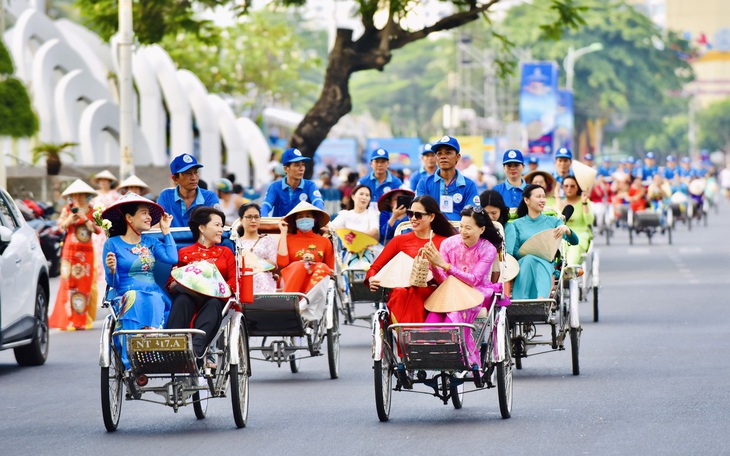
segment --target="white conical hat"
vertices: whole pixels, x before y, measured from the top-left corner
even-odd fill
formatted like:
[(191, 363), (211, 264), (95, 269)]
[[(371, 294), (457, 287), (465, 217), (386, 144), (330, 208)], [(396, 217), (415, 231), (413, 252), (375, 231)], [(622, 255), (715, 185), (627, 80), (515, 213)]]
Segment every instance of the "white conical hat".
[(145, 188), (148, 192), (151, 188), (143, 181), (135, 175), (132, 175), (122, 181), (118, 186), (118, 188), (126, 188), (135, 186)]
[(480, 305), (485, 299), (483, 294), (478, 290), (466, 284), (454, 276), (449, 276), (426, 300), (424, 306), (428, 311), (441, 313), (459, 311), (469, 309)]
[(95, 190), (81, 179), (77, 179), (70, 185), (66, 188), (62, 194), (63, 197), (68, 196), (74, 194), (84, 194), (97, 195), (97, 191)]
[(536, 234), (529, 238), (520, 248), (518, 253), (520, 257), (530, 254), (537, 256), (546, 260), (552, 262), (561, 243), (563, 238), (562, 236), (555, 238), (553, 229), (547, 229)]
[(583, 192), (589, 192), (595, 181), (597, 173), (597, 170), (576, 160), (572, 162), (571, 168), (578, 184)]
[(312, 211), (314, 215), (318, 220), (320, 228), (328, 224), (330, 220), (329, 214), (321, 209), (318, 208), (310, 203), (305, 201), (301, 201), (284, 217), (287, 222), (291, 225), (295, 225), (294, 217), (298, 212)]
[(503, 264), (502, 275), (501, 279), (504, 283), (512, 280), (516, 277), (519, 272), (519, 264), (517, 260), (511, 254), (506, 254), (504, 263)]
[(116, 183), (117, 179), (109, 170), (103, 170), (95, 175), (92, 179), (92, 182), (96, 183), (100, 179), (106, 179)]
[(695, 179), (690, 182), (688, 186), (688, 190), (690, 194), (698, 196), (703, 194), (706, 186), (706, 182), (705, 179)]
[[(414, 259), (404, 252), (399, 252), (396, 256), (391, 259), (381, 270), (372, 277), (372, 279), (380, 280), (380, 286), (384, 288), (390, 288), (409, 287), (411, 271), (413, 267)], [(429, 270), (427, 281), (433, 278), (432, 274)]]

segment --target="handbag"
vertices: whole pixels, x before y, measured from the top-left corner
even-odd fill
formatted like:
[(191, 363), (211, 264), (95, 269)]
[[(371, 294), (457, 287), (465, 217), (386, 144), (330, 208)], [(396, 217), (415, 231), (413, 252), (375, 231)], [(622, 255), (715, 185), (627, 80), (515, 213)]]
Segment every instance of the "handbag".
[(411, 286), (420, 287), (426, 287), (427, 285), (429, 268), (429, 261), (420, 252), (414, 259), (413, 265), (410, 277), (409, 282)]

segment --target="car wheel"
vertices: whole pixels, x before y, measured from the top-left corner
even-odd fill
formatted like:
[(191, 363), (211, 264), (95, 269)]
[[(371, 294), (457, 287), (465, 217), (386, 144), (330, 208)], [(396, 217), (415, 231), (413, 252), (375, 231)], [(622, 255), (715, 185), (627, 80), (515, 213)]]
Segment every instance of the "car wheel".
[(14, 352), (16, 360), (21, 366), (35, 366), (44, 364), (47, 358), (49, 349), (48, 310), (48, 303), (47, 294), (44, 288), (38, 283), (37, 287), (35, 301), (35, 316), (37, 319), (36, 326), (33, 338), (30, 344), (15, 348)]

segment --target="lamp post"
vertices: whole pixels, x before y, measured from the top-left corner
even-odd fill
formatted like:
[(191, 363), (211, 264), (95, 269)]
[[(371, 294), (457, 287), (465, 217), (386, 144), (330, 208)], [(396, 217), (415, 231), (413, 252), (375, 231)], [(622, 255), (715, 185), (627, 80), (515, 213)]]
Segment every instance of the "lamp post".
[(133, 126), (134, 122), (132, 104), (133, 91), (132, 76), (132, 47), (134, 38), (132, 12), (132, 0), (120, 0), (118, 12), (119, 18), (119, 67), (120, 123), (119, 141), (120, 151), (120, 179), (125, 179), (134, 173), (133, 148)]
[(566, 89), (571, 90), (573, 89), (574, 68), (575, 61), (582, 56), (590, 53), (599, 51), (603, 49), (602, 43), (596, 42), (584, 47), (576, 50), (571, 46), (564, 60), (563, 65), (566, 75)]

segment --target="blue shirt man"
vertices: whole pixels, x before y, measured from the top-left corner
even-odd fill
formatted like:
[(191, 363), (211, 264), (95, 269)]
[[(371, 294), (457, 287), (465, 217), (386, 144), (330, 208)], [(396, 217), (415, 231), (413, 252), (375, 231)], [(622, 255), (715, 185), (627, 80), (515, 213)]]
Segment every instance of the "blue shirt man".
[(160, 194), (157, 203), (169, 214), (174, 215), (170, 227), (187, 227), (190, 214), (195, 207), (202, 206), (210, 206), (220, 210), (221, 206), (217, 196), (214, 192), (199, 188), (199, 168), (203, 167), (191, 154), (183, 154), (175, 157), (170, 165), (171, 176), (177, 187), (164, 189)]
[(437, 170), (436, 156), (432, 149), (431, 144), (425, 144), (421, 153), (422, 166), (421, 166), (420, 170), (412, 175), (409, 181), (409, 188), (414, 191), (417, 189), (418, 184), (422, 179), (431, 175)]
[(455, 168), (460, 158), (460, 147), (458, 142), (454, 137), (444, 136), (436, 143), (431, 146), (436, 155), (439, 169), (434, 174), (423, 179), (419, 182), (416, 192), (416, 196), (428, 195), (432, 197), (438, 202), (442, 213), (450, 220), (461, 220), (460, 212), (466, 205), (479, 206), (480, 202), (476, 185), (472, 180), (465, 177)]
[(284, 178), (271, 184), (268, 189), (261, 207), (261, 216), (282, 217), (286, 215), (300, 202), (306, 201), (318, 208), (324, 210), (324, 203), (322, 196), (315, 183), (303, 177), (306, 170), (305, 162), (312, 159), (305, 156), (298, 149), (290, 148), (284, 151), (281, 160), (285, 173)]
[(389, 161), (389, 154), (387, 150), (380, 148), (372, 152), (370, 158), (370, 164), (372, 171), (369, 175), (362, 177), (358, 182), (358, 184), (366, 185), (371, 190), (371, 200), (370, 207), (377, 207), (377, 202), (382, 195), (393, 189), (401, 188), (403, 183), (400, 179), (394, 176), (388, 171)]
[(615, 168), (611, 166), (611, 162), (610, 157), (605, 156), (607, 157), (603, 157), (603, 164), (597, 168), (597, 175), (605, 177), (611, 177), (614, 172), (615, 172)]
[(524, 161), (522, 152), (516, 149), (506, 150), (503, 156), (503, 165), (506, 177), (506, 181), (496, 185), (493, 189), (501, 195), (507, 207), (512, 208), (517, 208), (522, 200), (523, 189), (527, 186), (526, 181), (521, 177), (524, 170)]
[(640, 176), (647, 186), (652, 180), (654, 175), (660, 171), (656, 165), (656, 159), (655, 155), (651, 150), (645, 154), (644, 164), (641, 170)]
[(571, 150), (563, 147), (558, 149), (554, 158), (555, 170), (552, 175), (561, 186), (564, 178), (573, 175), (571, 168), (573, 156)]
[(666, 160), (665, 169), (664, 167), (663, 174), (664, 178), (670, 181), (674, 179), (677, 174), (676, 160), (673, 155), (667, 155)]

